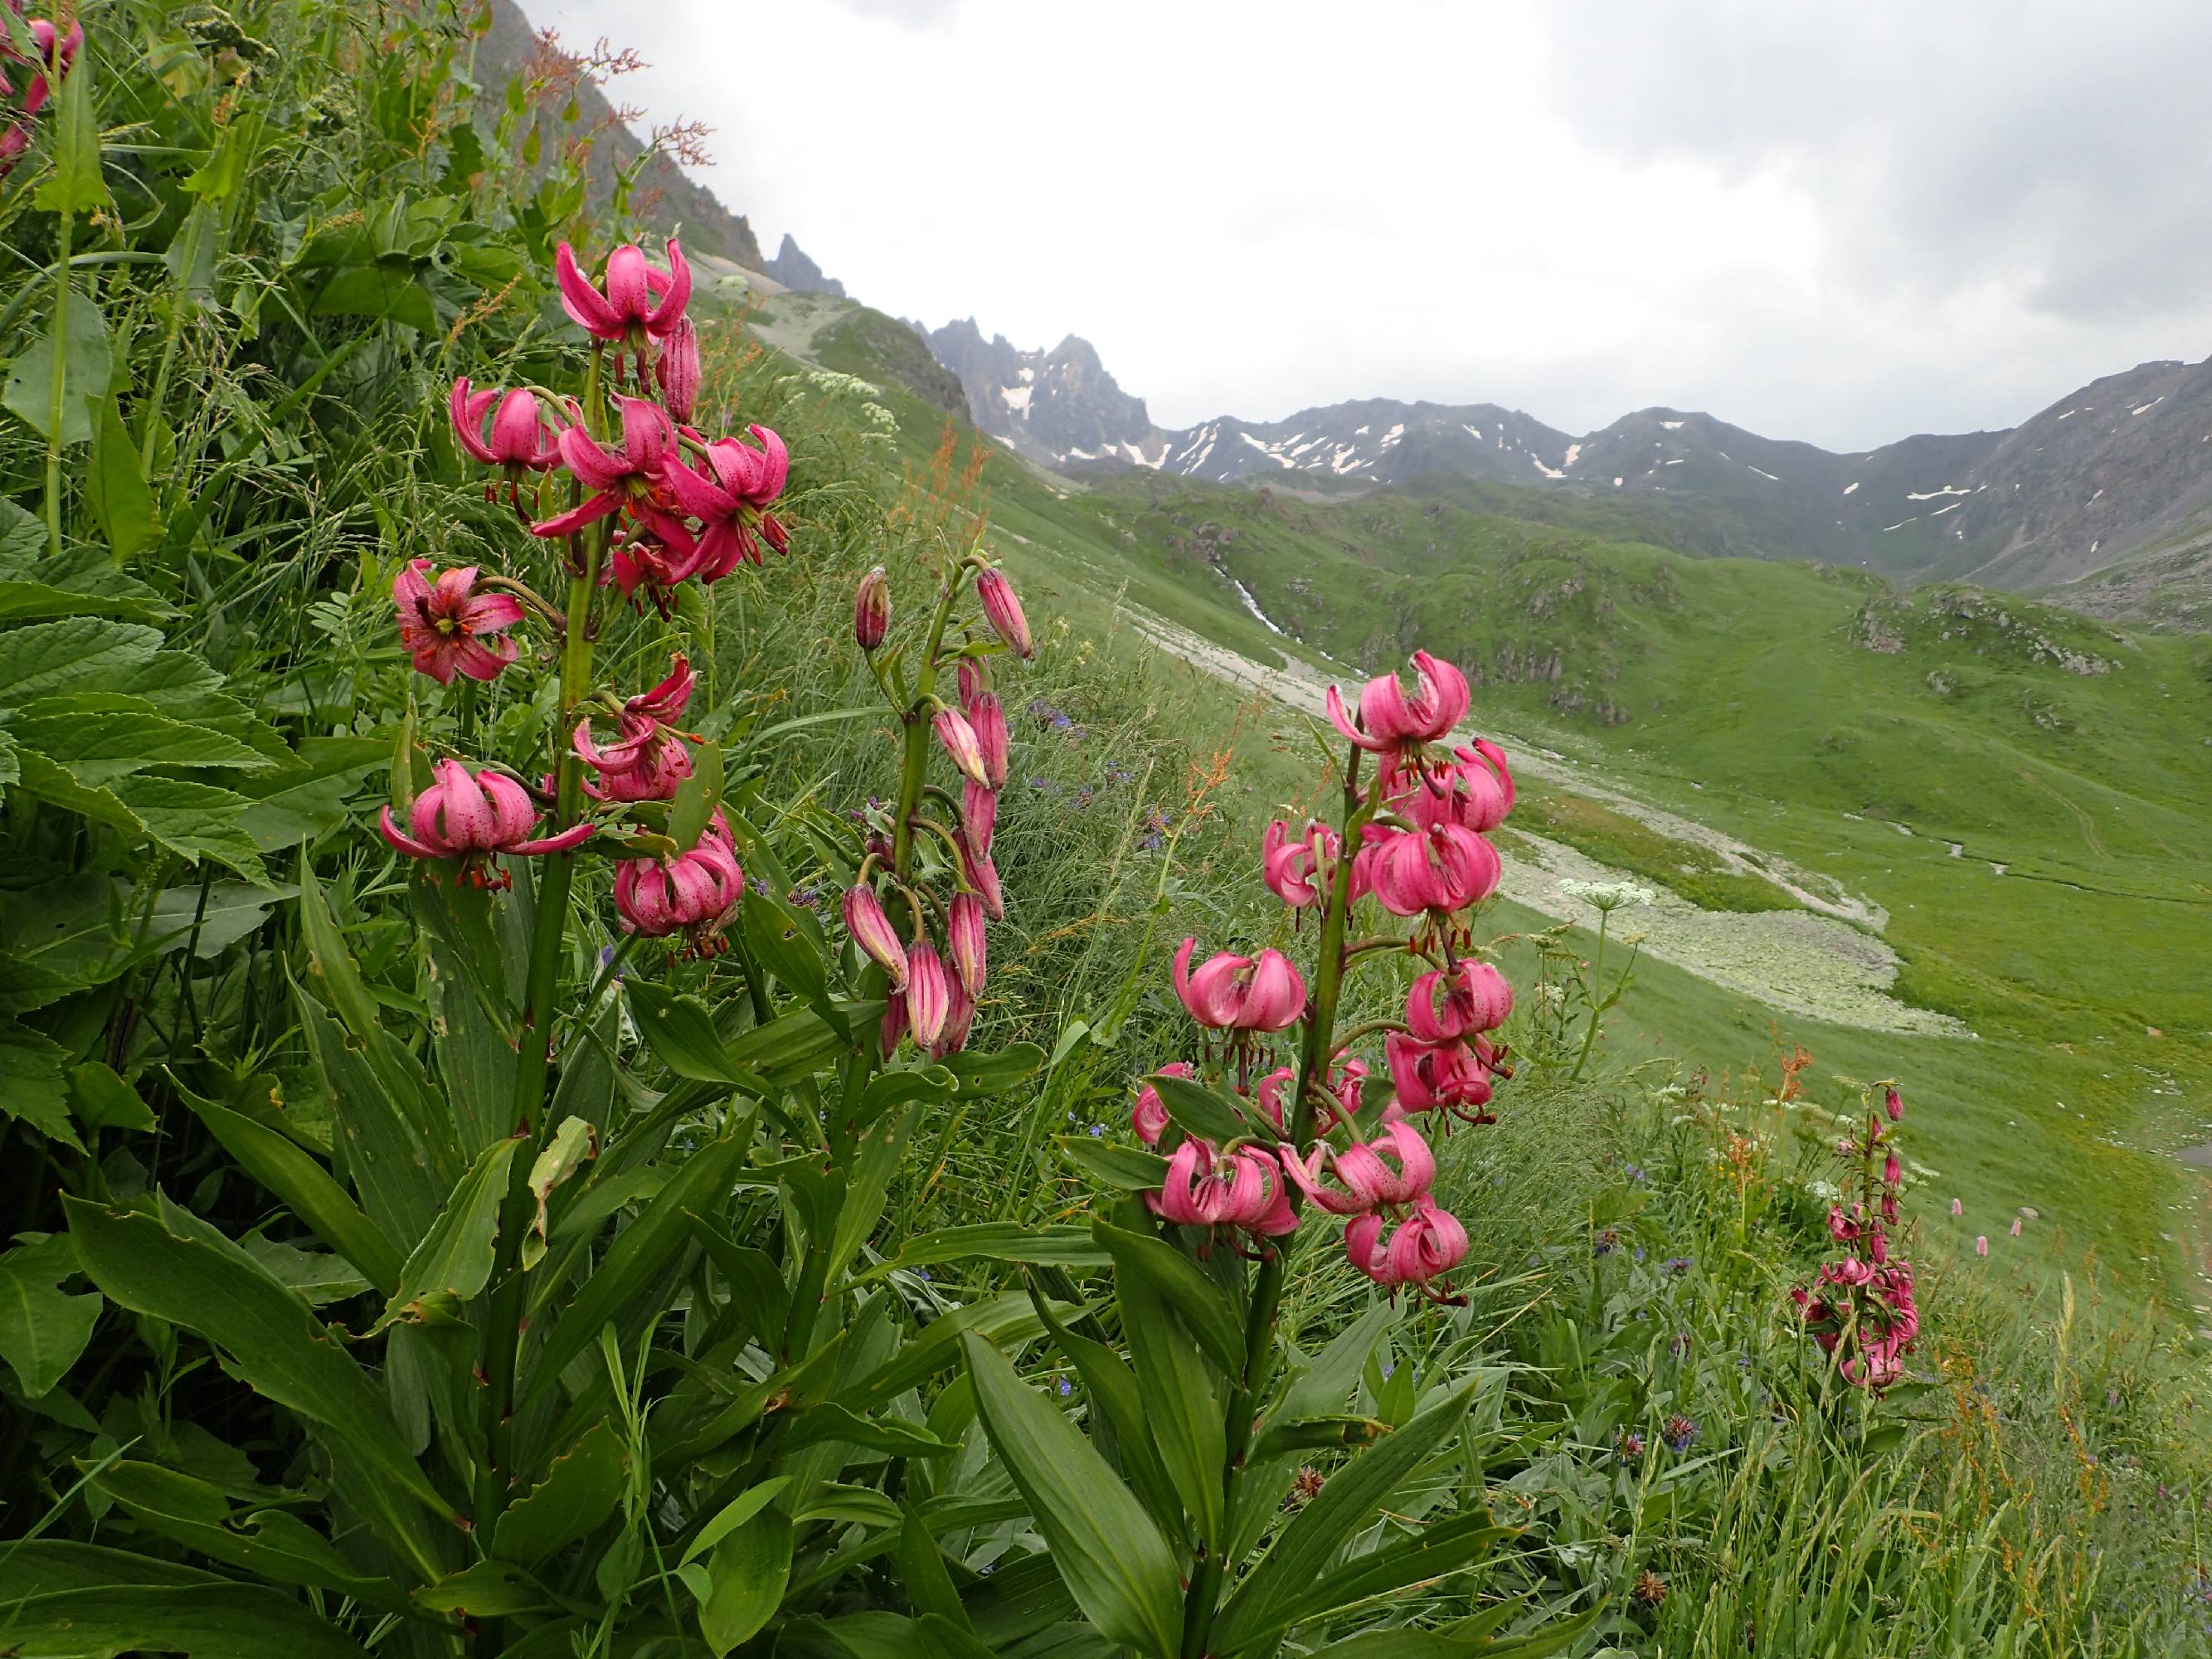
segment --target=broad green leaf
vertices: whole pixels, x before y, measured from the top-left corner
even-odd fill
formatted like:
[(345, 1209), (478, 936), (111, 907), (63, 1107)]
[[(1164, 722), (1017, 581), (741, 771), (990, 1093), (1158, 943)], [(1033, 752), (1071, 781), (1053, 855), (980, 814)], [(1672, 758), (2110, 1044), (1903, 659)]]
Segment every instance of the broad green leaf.
[(547, 1247), (548, 1206), (551, 1192), (568, 1179), (585, 1162), (597, 1155), (596, 1138), (592, 1125), (582, 1118), (572, 1116), (562, 1121), (545, 1148), (533, 1162), (527, 1181), (535, 1206), (532, 1221), (521, 1245), (520, 1259), (526, 1271), (535, 1267), (544, 1258)]
[(191, 943), (199, 959), (212, 959), (231, 945), (251, 934), (264, 922), (271, 908), (293, 896), (289, 890), (235, 881), (215, 881), (204, 888), (198, 884), (166, 889), (156, 897), (149, 936), (166, 949), (183, 949)]
[(835, 1288), (843, 1270), (880, 1219), (885, 1197), (912, 1131), (923, 1110), (919, 1104), (880, 1118), (862, 1134), (855, 1148), (851, 1173), (835, 1224), (824, 1284)]
[[(1215, 1373), (1200, 1353), (1189, 1324), (1174, 1312), (1152, 1279), (1117, 1261), (1116, 1287), (1122, 1326), (1147, 1406), (1146, 1421), (1163, 1468), (1195, 1526), (1199, 1541), (1212, 1554), (1220, 1550), (1225, 1518), (1224, 1471), (1227, 1459), (1224, 1405)], [(1242, 1358), (1228, 1376), (1235, 1377), (1242, 1370)]]
[[(1010, 1346), (1039, 1334), (1043, 1327), (1027, 1294), (1011, 1291), (986, 1301), (970, 1304), (938, 1317), (917, 1335), (906, 1341), (892, 1358), (838, 1396), (841, 1402), (863, 1413), (878, 1408), (942, 1370), (963, 1363), (962, 1339), (970, 1333)], [(1083, 1304), (1052, 1304), (1054, 1316), (1071, 1320), (1089, 1311)]]
[(78, 617), (114, 617), (144, 622), (170, 614), (167, 607), (160, 601), (129, 594), (88, 592), (40, 580), (15, 578), (0, 580), (0, 622)]
[(1014, 1222), (989, 1222), (942, 1230), (908, 1239), (894, 1255), (854, 1278), (853, 1284), (864, 1284), (903, 1269), (977, 1260), (1079, 1268), (1095, 1268), (1107, 1265), (1112, 1258), (1084, 1226), (1033, 1226)]
[(1056, 1137), (1054, 1142), (1064, 1156), (1103, 1185), (1125, 1193), (1158, 1190), (1165, 1182), (1167, 1159), (1144, 1148), (1122, 1146), (1094, 1138), (1079, 1135)]
[(1381, 1335), (1398, 1317), (1395, 1308), (1381, 1300), (1333, 1339), (1317, 1357), (1297, 1371), (1271, 1421), (1323, 1417), (1343, 1409)]
[(400, 1447), (399, 1434), (380, 1389), (299, 1298), (254, 1267), (243, 1253), (201, 1227), (181, 1226), (181, 1212), (156, 1216), (66, 1197), (64, 1202), (84, 1272), (102, 1291), (120, 1305), (196, 1332), (225, 1352), (240, 1378), (274, 1403), (318, 1424), (326, 1437), (394, 1487), (410, 1493), (444, 1521), (453, 1508)]
[(430, 298), (416, 281), (413, 259), (394, 256), (337, 270), (316, 290), (308, 307), (311, 316), (343, 315), (393, 320), (426, 333), (436, 331), (437, 319)]
[(946, 1057), (941, 1064), (955, 1076), (959, 1095), (964, 1097), (986, 1097), (1004, 1092), (1038, 1072), (1045, 1060), (1043, 1051), (1033, 1043), (1018, 1042), (991, 1053), (959, 1053)]
[[(111, 362), (109, 337), (98, 305), (72, 285), (66, 307), (67, 343), (64, 354), (64, 392), (59, 441), (65, 446), (88, 441), (94, 431), (89, 400), (106, 397), (110, 390)], [(54, 437), (52, 387), (57, 338), (49, 297), (48, 325), (12, 363), (0, 401), (43, 439)]]
[(972, 1630), (936, 1540), (918, 1511), (910, 1506), (903, 1512), (896, 1552), (900, 1581), (916, 1617), (934, 1615), (958, 1627), (960, 1633), (972, 1640)]
[[(307, 1049), (325, 1085), (325, 1097), (344, 1175), (361, 1198), (363, 1209), (386, 1239), (412, 1245), (434, 1220), (443, 1193), (430, 1176), (428, 1152), (411, 1124), (391, 1104), (376, 1074), (328, 1010), (294, 981), (293, 1004)], [(374, 1279), (380, 1281), (368, 1263), (356, 1260)], [(347, 1248), (325, 1234), (325, 1240), (339, 1249)]]
[[(179, 228), (162, 258), (173, 277), (179, 301), (203, 313), (211, 308), (215, 299), (216, 264), (222, 222), (214, 207), (205, 201), (196, 203)], [(193, 189), (193, 181), (188, 179), (184, 188)], [(203, 177), (205, 168), (191, 179)]]
[(950, 1455), (958, 1449), (912, 1424), (891, 1418), (872, 1419), (861, 1417), (842, 1406), (831, 1402), (811, 1407), (798, 1418), (783, 1443), (787, 1450), (833, 1443), (901, 1457), (927, 1457)]
[(428, 1612), (458, 1613), (474, 1618), (490, 1618), (545, 1608), (553, 1605), (551, 1595), (527, 1571), (510, 1562), (488, 1559), (477, 1562), (414, 1593), (415, 1605)]
[(431, 1310), (467, 1302), (482, 1292), (495, 1266), (495, 1243), (501, 1206), (507, 1194), (513, 1156), (525, 1140), (518, 1136), (489, 1146), (453, 1189), (435, 1220), (407, 1259), (385, 1311), (367, 1335), (374, 1335), (398, 1319), (421, 1322)]
[(286, 1136), (228, 1108), (178, 1087), (178, 1091), (221, 1145), (262, 1187), (283, 1201), (303, 1224), (362, 1272), (373, 1286), (389, 1297), (398, 1288), (404, 1258), (385, 1233), (353, 1201), (315, 1159)]
[(1341, 1546), (1431, 1454), (1457, 1431), (1473, 1401), (1473, 1387), (1455, 1391), (1333, 1473), (1317, 1496), (1278, 1535), (1257, 1569), (1237, 1589), (1213, 1624), (1213, 1642), (1224, 1655), (1263, 1648), (1285, 1625), (1279, 1613), (1316, 1583)]
[[(1609, 1610), (1601, 1605), (1517, 1636), (1493, 1640), (1486, 1632), (1494, 1620), (1487, 1614), (1437, 1632), (1395, 1628), (1364, 1632), (1318, 1649), (1314, 1659), (1545, 1659), (1570, 1647)], [(1514, 1611), (1511, 1603), (1494, 1611), (1510, 1614)]]
[(125, 562), (158, 538), (153, 496), (142, 471), (140, 449), (125, 427), (112, 396), (99, 399), (93, 416), (94, 432), (86, 481), (90, 505), (117, 562)]
[(788, 1476), (777, 1476), (756, 1484), (726, 1504), (696, 1534), (681, 1559), (684, 1561), (693, 1560), (714, 1548), (721, 1540), (751, 1519), (781, 1495), (790, 1483)]
[(793, 1530), (789, 1518), (778, 1510), (765, 1508), (726, 1534), (715, 1546), (706, 1564), (713, 1590), (700, 1609), (701, 1630), (711, 1651), (720, 1659), (757, 1633), (780, 1606), (791, 1571)]
[(372, 1289), (368, 1278), (343, 1257), (331, 1251), (304, 1249), (294, 1243), (251, 1235), (239, 1242), (241, 1249), (258, 1267), (313, 1306), (349, 1298)]
[(710, 742), (696, 745), (692, 751), (693, 770), (679, 787), (671, 811), (669, 834), (682, 852), (689, 853), (695, 848), (720, 804), (724, 778), (723, 762), (720, 745)]
[(738, 1077), (739, 1070), (726, 1048), (704, 1005), (695, 999), (673, 994), (649, 981), (640, 980), (625, 985), (623, 994), (629, 1001), (641, 1036), (660, 1060), (678, 1076), (699, 1081), (730, 1082)]
[(1172, 1540), (1188, 1543), (1189, 1528), (1184, 1504), (1162, 1462), (1151, 1419), (1151, 1405), (1130, 1364), (1111, 1347), (1061, 1325), (1033, 1288), (1031, 1298), (1053, 1342), (1076, 1368), (1085, 1391), (1091, 1437), (1118, 1461), (1121, 1470), (1156, 1522)]
[(67, 1103), (66, 1070), (70, 1060), (70, 1053), (40, 1032), (10, 1021), (0, 1024), (0, 1115), (22, 1121), (36, 1132), (81, 1152), (86, 1150), (72, 1122)]
[(692, 1238), (687, 1211), (709, 1211), (728, 1194), (746, 1150), (747, 1139), (732, 1134), (708, 1144), (691, 1155), (672, 1182), (615, 1240), (588, 1282), (561, 1316), (535, 1359), (517, 1409), (543, 1399), (570, 1361), (597, 1340), (599, 1328), (627, 1310)]
[(1157, 1073), (1146, 1079), (1158, 1092), (1171, 1119), (1190, 1135), (1220, 1145), (1252, 1134), (1255, 1128), (1227, 1097), (1194, 1080)]
[(149, 661), (161, 647), (161, 635), (155, 629), (104, 618), (79, 617), (33, 624), (0, 633), (0, 709), (10, 709), (39, 697), (82, 688), (114, 685), (133, 665)]
[(1182, 1613), (1178, 1565), (1165, 1540), (1139, 1504), (1066, 1417), (1018, 1378), (1008, 1359), (988, 1341), (970, 1333), (962, 1338), (980, 1414), (993, 1445), (1030, 1507), (1055, 1564), (1076, 1601), (1103, 1636), (1158, 1659), (1170, 1659), (1179, 1649)]
[(208, 766), (261, 771), (271, 764), (266, 757), (232, 736), (161, 714), (151, 701), (131, 694), (79, 691), (31, 698), (16, 709), (10, 721), (11, 734), (21, 747), (46, 754), (85, 786), (101, 787), (155, 766)]
[(1092, 1223), (1093, 1237), (1112, 1255), (1120, 1278), (1138, 1280), (1159, 1297), (1187, 1328), (1206, 1355), (1231, 1377), (1242, 1376), (1246, 1364), (1245, 1335), (1241, 1317), (1213, 1279), (1182, 1252), (1159, 1237), (1127, 1231), (1100, 1219)]
[(553, 1460), (544, 1479), (501, 1515), (492, 1551), (502, 1559), (533, 1568), (568, 1544), (589, 1535), (612, 1513), (629, 1481), (629, 1453), (608, 1421), (603, 1419), (568, 1450)]
[(915, 1631), (920, 1638), (922, 1659), (995, 1659), (994, 1650), (983, 1644), (972, 1632), (941, 1613), (930, 1613), (921, 1615), (915, 1621)]
[(79, 1121), (88, 1130), (112, 1128), (137, 1132), (153, 1129), (155, 1119), (136, 1090), (104, 1062), (92, 1061), (74, 1066), (70, 1074), (70, 1091)]
[(392, 1611), (405, 1607), (404, 1593), (392, 1581), (364, 1573), (343, 1558), (328, 1540), (281, 1508), (237, 1506), (222, 1486), (199, 1477), (145, 1462), (125, 1460), (110, 1464), (92, 1476), (92, 1485), (145, 1526), (206, 1556), (279, 1583), (316, 1586)]
[(47, 1393), (58, 1383), (89, 1342), (104, 1302), (99, 1293), (64, 1294), (58, 1287), (61, 1281), (82, 1271), (73, 1241), (67, 1234), (36, 1237), (0, 1255), (0, 1355), (13, 1370), (23, 1394), (34, 1398)]
[(116, 780), (108, 790), (155, 842), (196, 864), (202, 856), (211, 858), (257, 885), (267, 886), (269, 878), (259, 853), (243, 825), (247, 802), (234, 791), (191, 780), (139, 774)]
[(765, 1341), (784, 1330), (788, 1315), (788, 1291), (775, 1261), (759, 1249), (738, 1244), (720, 1227), (695, 1212), (686, 1217), (709, 1258), (729, 1283), (734, 1304), (738, 1307), (753, 1333)]
[(4, 1603), (4, 1638), (11, 1653), (29, 1659), (112, 1659), (112, 1656), (139, 1653), (192, 1656), (194, 1659), (367, 1659), (366, 1651), (335, 1626), (293, 1597), (265, 1586), (212, 1579), (183, 1587), (124, 1583), (32, 1596)]
[(898, 1527), (903, 1523), (904, 1512), (881, 1492), (872, 1488), (830, 1482), (793, 1514), (794, 1524), (803, 1524), (811, 1521), (823, 1521), (840, 1525), (859, 1524), (874, 1527)]

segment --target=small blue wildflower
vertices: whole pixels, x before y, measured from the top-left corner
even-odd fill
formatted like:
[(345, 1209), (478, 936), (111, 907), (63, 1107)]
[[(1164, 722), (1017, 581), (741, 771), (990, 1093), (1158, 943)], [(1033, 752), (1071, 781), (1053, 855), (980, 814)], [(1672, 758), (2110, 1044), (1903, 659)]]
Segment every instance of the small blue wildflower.
[(1089, 1133), (1092, 1138), (1097, 1138), (1102, 1137), (1104, 1132), (1104, 1125), (1098, 1123), (1094, 1123), (1090, 1127)]
[(1699, 1426), (1694, 1419), (1680, 1413), (1675, 1413), (1668, 1418), (1664, 1425), (1664, 1437), (1668, 1447), (1677, 1454), (1685, 1453), (1698, 1437)]
[(1057, 1392), (1061, 1398), (1067, 1398), (1072, 1393), (1072, 1384), (1068, 1379), (1062, 1377), (1057, 1382)]
[(1644, 1248), (1639, 1246), (1636, 1248), (1633, 1253), (1633, 1260), (1639, 1264), (1644, 1261), (1646, 1253)]
[(1641, 1182), (1646, 1180), (1646, 1172), (1639, 1166), (1631, 1164), (1626, 1166), (1626, 1173), (1632, 1181)]

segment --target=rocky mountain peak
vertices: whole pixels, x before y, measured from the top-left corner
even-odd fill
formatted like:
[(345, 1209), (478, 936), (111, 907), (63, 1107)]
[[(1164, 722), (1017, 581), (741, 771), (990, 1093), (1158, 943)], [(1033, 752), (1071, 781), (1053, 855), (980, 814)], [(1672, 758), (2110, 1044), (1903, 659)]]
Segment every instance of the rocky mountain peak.
[(763, 273), (786, 289), (795, 292), (824, 295), (838, 298), (848, 297), (841, 281), (827, 276), (819, 265), (800, 248), (788, 231), (783, 236), (776, 256), (765, 265)]

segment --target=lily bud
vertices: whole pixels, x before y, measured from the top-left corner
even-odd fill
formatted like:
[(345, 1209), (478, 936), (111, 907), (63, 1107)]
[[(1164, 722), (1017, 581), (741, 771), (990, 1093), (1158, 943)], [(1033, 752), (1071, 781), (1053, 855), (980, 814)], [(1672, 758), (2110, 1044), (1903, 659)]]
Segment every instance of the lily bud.
[(995, 693), (984, 691), (971, 697), (963, 696), (966, 717), (975, 731), (983, 760), (988, 787), (994, 790), (1002, 790), (1006, 786), (1010, 750), (1008, 726), (1001, 703)]
[(944, 963), (934, 947), (925, 941), (910, 945), (907, 954), (906, 1012), (916, 1042), (925, 1048), (939, 1042), (951, 1012), (951, 993)]
[(885, 969), (895, 991), (904, 991), (908, 983), (908, 962), (900, 941), (872, 888), (862, 884), (849, 889), (843, 898), (843, 915), (849, 933), (864, 953)]
[(1006, 575), (996, 568), (988, 568), (978, 574), (977, 592), (988, 622), (1001, 640), (1018, 655), (1026, 659), (1035, 656), (1035, 644), (1019, 601)]
[(1904, 1108), (1900, 1094), (1894, 1087), (1887, 1090), (1885, 1095), (1884, 1108), (1890, 1122), (1900, 1121), (1904, 1115)]
[(969, 708), (988, 690), (988, 681), (983, 665), (975, 659), (963, 657), (958, 662), (957, 670), (959, 699), (963, 708)]
[(654, 369), (662, 393), (663, 405), (677, 422), (689, 424), (703, 376), (702, 357), (696, 326), (688, 317), (684, 319), (664, 346)]
[(989, 857), (999, 798), (995, 793), (969, 780), (963, 783), (961, 827), (965, 844), (979, 857)]
[(972, 893), (957, 894), (949, 907), (948, 944), (957, 977), (970, 998), (979, 997), (985, 983), (987, 951), (984, 913), (981, 900)]
[(886, 570), (880, 564), (864, 575), (855, 592), (854, 630), (855, 640), (862, 650), (871, 653), (881, 647), (886, 636), (890, 618), (890, 611)]
[(989, 781), (976, 733), (966, 718), (957, 710), (941, 709), (933, 718), (933, 725), (950, 758), (963, 775), (975, 783), (988, 788)]

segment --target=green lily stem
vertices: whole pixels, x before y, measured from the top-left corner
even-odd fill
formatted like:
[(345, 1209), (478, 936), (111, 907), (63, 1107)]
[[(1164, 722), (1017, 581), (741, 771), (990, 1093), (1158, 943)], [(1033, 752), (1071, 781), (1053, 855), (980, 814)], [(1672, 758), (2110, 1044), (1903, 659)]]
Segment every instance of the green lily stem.
[(1571, 1084), (1580, 1079), (1592, 1049), (1602, 1012), (1603, 968), (1610, 910), (1602, 908), (1592, 975), (1593, 994), (1591, 1011), (1588, 1028), (1574, 1067), (1567, 1081)]
[[(515, 1073), (510, 1131), (528, 1139), (517, 1152), (499, 1229), (492, 1293), (479, 1342), (483, 1455), (477, 1470), (472, 1514), (478, 1548), (489, 1550), (512, 1480), (512, 1420), (525, 1299), (519, 1251), (528, 1222), (528, 1175), (538, 1140), (544, 1134), (544, 1112), (576, 854), (573, 850), (542, 860)], [(591, 613), (610, 528), (604, 521), (586, 540), (585, 562), (570, 580), (558, 704), (556, 825), (563, 830), (578, 822), (582, 802), (582, 763), (571, 746), (562, 742), (571, 712), (590, 692), (592, 657)], [(595, 350), (587, 374), (584, 405), (587, 427), (599, 421), (602, 356)], [(497, 1652), (498, 1620), (485, 1620), (485, 1652)]]
[[(1316, 1117), (1315, 1087), (1325, 1086), (1328, 1066), (1335, 1053), (1334, 1026), (1346, 969), (1346, 936), (1352, 904), (1352, 858), (1337, 860), (1318, 945), (1311, 1009), (1304, 1030), (1289, 1132), (1291, 1144), (1302, 1148), (1313, 1136)], [(1233, 1380), (1224, 1423), (1226, 1453), (1224, 1472), (1224, 1516), (1233, 1515), (1256, 1421), (1254, 1406), (1267, 1378), (1283, 1294), (1290, 1238), (1284, 1240), (1263, 1259), (1255, 1282), (1245, 1330), (1245, 1358), (1242, 1375)], [(1214, 1616), (1228, 1566), (1218, 1546), (1195, 1563), (1187, 1594), (1182, 1659), (1206, 1659)], [(1361, 751), (1352, 745), (1346, 765), (1340, 846), (1352, 848), (1373, 809), (1361, 797), (1358, 781)], [(1290, 1196), (1294, 1211), (1300, 1206), (1296, 1192)]]
[(67, 396), (68, 314), (70, 289), (69, 276), (75, 215), (74, 208), (65, 207), (58, 217), (58, 252), (55, 267), (54, 311), (52, 337), (53, 345), (49, 391), (49, 422), (45, 484), (45, 502), (50, 554), (58, 558), (63, 551), (61, 517), (61, 464)]

